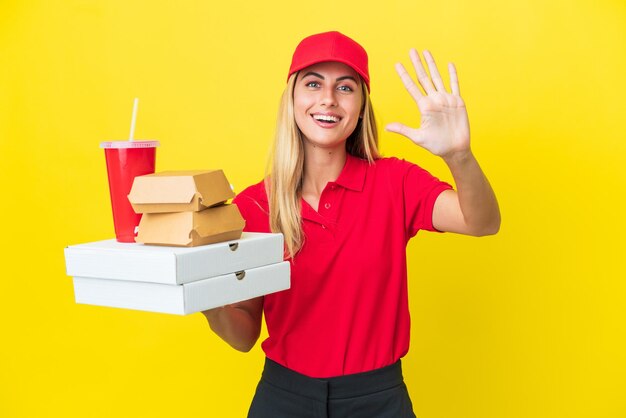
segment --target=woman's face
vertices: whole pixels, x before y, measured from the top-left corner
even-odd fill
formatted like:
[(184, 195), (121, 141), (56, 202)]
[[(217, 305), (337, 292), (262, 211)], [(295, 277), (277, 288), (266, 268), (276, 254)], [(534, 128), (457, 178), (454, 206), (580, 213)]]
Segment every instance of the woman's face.
[(295, 119), (305, 141), (311, 145), (326, 148), (334, 148), (340, 145), (344, 146), (346, 140), (354, 130), (358, 122), (363, 102), (360, 79), (357, 72), (349, 66), (338, 62), (324, 62), (307, 67), (299, 72), (294, 89), (294, 107)]

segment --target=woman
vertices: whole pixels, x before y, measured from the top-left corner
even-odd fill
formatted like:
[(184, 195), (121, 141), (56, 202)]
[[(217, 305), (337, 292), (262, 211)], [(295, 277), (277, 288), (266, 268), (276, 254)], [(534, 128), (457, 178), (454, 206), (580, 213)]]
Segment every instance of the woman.
[(400, 360), (409, 350), (409, 318), (407, 288), (406, 244), (419, 230), (446, 231), (478, 236), (497, 233), (501, 221), (496, 198), (470, 149), (469, 125), (454, 66), (449, 64), (451, 93), (447, 92), (430, 52), (423, 52), (431, 77), (427, 74), (415, 49), (410, 54), (423, 94), (400, 63), (395, 67), (421, 113), (421, 127), (417, 130), (394, 122), (385, 129), (404, 135), (418, 145), (443, 158), (450, 169), (457, 186), (457, 192), (416, 165), (396, 158), (381, 158), (377, 149), (377, 131), (369, 95), (370, 85), (367, 53), (358, 43), (339, 32), (327, 32), (304, 38), (295, 50), (281, 102), (269, 175), (265, 180), (244, 190), (234, 199), (246, 221), (246, 231), (284, 233), (286, 257), (291, 263), (291, 289), (205, 312), (212, 329), (235, 349), (248, 352), (258, 339), (264, 312), (269, 336), (261, 345), (267, 357), (264, 371), (249, 412), (249, 417), (413, 417), (412, 405), (403, 381)]

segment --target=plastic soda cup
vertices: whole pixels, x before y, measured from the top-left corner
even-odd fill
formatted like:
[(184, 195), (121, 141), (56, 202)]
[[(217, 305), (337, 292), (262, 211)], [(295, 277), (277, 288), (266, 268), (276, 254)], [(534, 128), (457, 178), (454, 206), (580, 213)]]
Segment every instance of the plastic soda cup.
[(99, 147), (104, 148), (106, 161), (110, 194), (116, 238), (118, 242), (135, 242), (136, 230), (142, 215), (135, 213), (128, 199), (129, 194), (135, 177), (155, 172), (155, 165), (156, 147), (160, 145), (158, 141), (128, 140), (130, 141), (120, 141), (102, 142)]

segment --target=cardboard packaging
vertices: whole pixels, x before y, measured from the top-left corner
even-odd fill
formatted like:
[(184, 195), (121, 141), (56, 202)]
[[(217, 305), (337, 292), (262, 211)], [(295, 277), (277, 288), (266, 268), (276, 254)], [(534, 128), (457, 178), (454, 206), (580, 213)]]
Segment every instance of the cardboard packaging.
[(224, 203), (235, 196), (225, 175), (222, 170), (192, 170), (190, 171), (168, 171), (136, 177), (128, 198), (133, 208), (136, 213), (159, 213), (193, 211), (200, 211)]
[(94, 278), (74, 277), (74, 287), (76, 303), (185, 315), (241, 301), (290, 288), (290, 266), (288, 261), (278, 263), (179, 285), (174, 285)]
[(173, 285), (182, 284), (239, 271), (282, 262), (284, 257), (284, 240), (282, 234), (258, 233), (244, 232), (240, 239), (196, 247), (174, 247), (146, 245), (137, 243), (120, 243), (113, 239), (68, 246), (64, 249), (67, 276), (142, 282), (150, 282)]
[(150, 213), (144, 213), (140, 222), (138, 234), (135, 240), (140, 243), (156, 245), (166, 245), (191, 247), (238, 239), (241, 237), (245, 222), (236, 205), (226, 204), (196, 212)]

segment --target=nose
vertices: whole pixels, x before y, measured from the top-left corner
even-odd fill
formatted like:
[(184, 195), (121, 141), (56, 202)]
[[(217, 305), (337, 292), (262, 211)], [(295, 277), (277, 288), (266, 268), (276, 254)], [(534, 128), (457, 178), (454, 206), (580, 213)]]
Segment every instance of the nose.
[(337, 104), (336, 96), (336, 92), (333, 86), (328, 86), (327, 84), (322, 90), (321, 103), (322, 105), (331, 106), (336, 106)]

